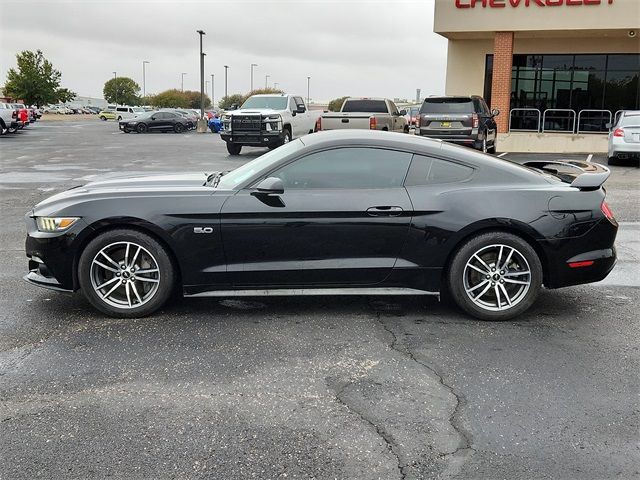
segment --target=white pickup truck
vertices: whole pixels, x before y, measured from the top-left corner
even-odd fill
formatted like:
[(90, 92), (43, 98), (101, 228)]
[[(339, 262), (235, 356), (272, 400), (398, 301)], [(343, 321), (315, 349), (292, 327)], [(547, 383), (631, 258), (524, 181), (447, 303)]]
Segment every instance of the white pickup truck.
[(326, 113), (321, 116), (316, 129), (321, 130), (350, 129), (366, 129), (401, 132), (409, 133), (409, 129), (405, 116), (406, 110), (399, 111), (394, 102), (388, 99), (378, 98), (346, 98), (339, 113)]
[(230, 155), (239, 155), (243, 146), (264, 146), (273, 149), (294, 139), (313, 132), (320, 112), (314, 113), (308, 110), (301, 96), (282, 94), (261, 94), (249, 97), (238, 110), (228, 111), (222, 118), (223, 127), (220, 133), (221, 138), (225, 141)]
[(10, 104), (4, 103), (0, 103), (0, 134), (11, 133), (15, 132), (18, 127), (18, 119), (17, 110)]

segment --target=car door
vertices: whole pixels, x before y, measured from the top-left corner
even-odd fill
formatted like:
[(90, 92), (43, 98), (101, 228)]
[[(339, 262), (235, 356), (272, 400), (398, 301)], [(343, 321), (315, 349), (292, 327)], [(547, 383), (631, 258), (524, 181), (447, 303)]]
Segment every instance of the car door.
[(278, 195), (258, 193), (254, 185), (238, 192), (227, 200), (221, 212), (221, 230), (230, 282), (238, 286), (317, 286), (370, 285), (382, 282), (390, 273), (407, 237), (412, 213), (412, 206), (403, 184), (411, 159), (411, 153), (383, 149), (345, 147), (312, 153), (290, 163), (267, 175), (282, 179), (285, 191)]
[(295, 121), (297, 133), (293, 136), (299, 137), (307, 134), (312, 127), (309, 126), (309, 114), (302, 98), (298, 96), (294, 97), (293, 96), (296, 107), (296, 109), (301, 108), (305, 109), (304, 113), (297, 113), (296, 116), (296, 121)]
[(391, 102), (388, 102), (388, 106), (391, 117), (391, 121), (392, 123), (391, 127), (391, 131), (402, 131), (403, 127), (400, 116), (399, 117), (399, 112), (395, 104)]

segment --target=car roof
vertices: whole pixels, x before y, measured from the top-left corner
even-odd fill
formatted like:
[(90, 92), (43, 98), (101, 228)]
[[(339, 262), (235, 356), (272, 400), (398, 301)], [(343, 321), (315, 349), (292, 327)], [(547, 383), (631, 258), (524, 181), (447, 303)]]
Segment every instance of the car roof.
[(503, 171), (507, 170), (517, 176), (532, 179), (540, 176), (532, 170), (512, 162), (461, 146), (452, 144), (439, 140), (401, 133), (373, 130), (354, 130), (338, 130), (322, 131), (305, 136), (300, 139), (305, 146), (319, 148), (349, 146), (362, 146), (405, 150), (424, 155), (459, 161), (480, 167), (496, 168)]

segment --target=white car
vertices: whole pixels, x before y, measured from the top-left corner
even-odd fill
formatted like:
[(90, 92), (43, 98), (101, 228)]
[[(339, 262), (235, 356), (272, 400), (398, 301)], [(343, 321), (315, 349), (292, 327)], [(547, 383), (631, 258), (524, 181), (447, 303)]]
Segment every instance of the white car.
[(115, 108), (116, 120), (119, 121), (126, 119), (131, 119), (139, 115), (146, 113), (144, 108), (140, 107), (122, 106), (118, 106)]
[(608, 141), (608, 152), (609, 164), (615, 164), (617, 161), (631, 158), (640, 159), (640, 111), (623, 111), (620, 115), (615, 125), (608, 124), (610, 129)]
[(309, 112), (301, 96), (282, 94), (261, 94), (249, 97), (238, 110), (229, 111), (222, 117), (223, 127), (220, 133), (221, 138), (225, 141), (230, 155), (239, 155), (243, 146), (262, 146), (273, 149), (294, 139), (313, 132), (321, 112)]

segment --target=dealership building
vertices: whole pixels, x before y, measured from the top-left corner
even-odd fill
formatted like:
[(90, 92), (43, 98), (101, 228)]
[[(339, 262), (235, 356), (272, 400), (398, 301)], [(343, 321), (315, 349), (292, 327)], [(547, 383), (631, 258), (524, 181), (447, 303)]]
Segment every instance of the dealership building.
[(497, 119), (501, 151), (606, 152), (607, 123), (613, 122), (621, 110), (640, 109), (640, 0), (435, 0), (434, 31), (448, 39), (446, 95), (483, 95), (491, 107), (501, 110)]

